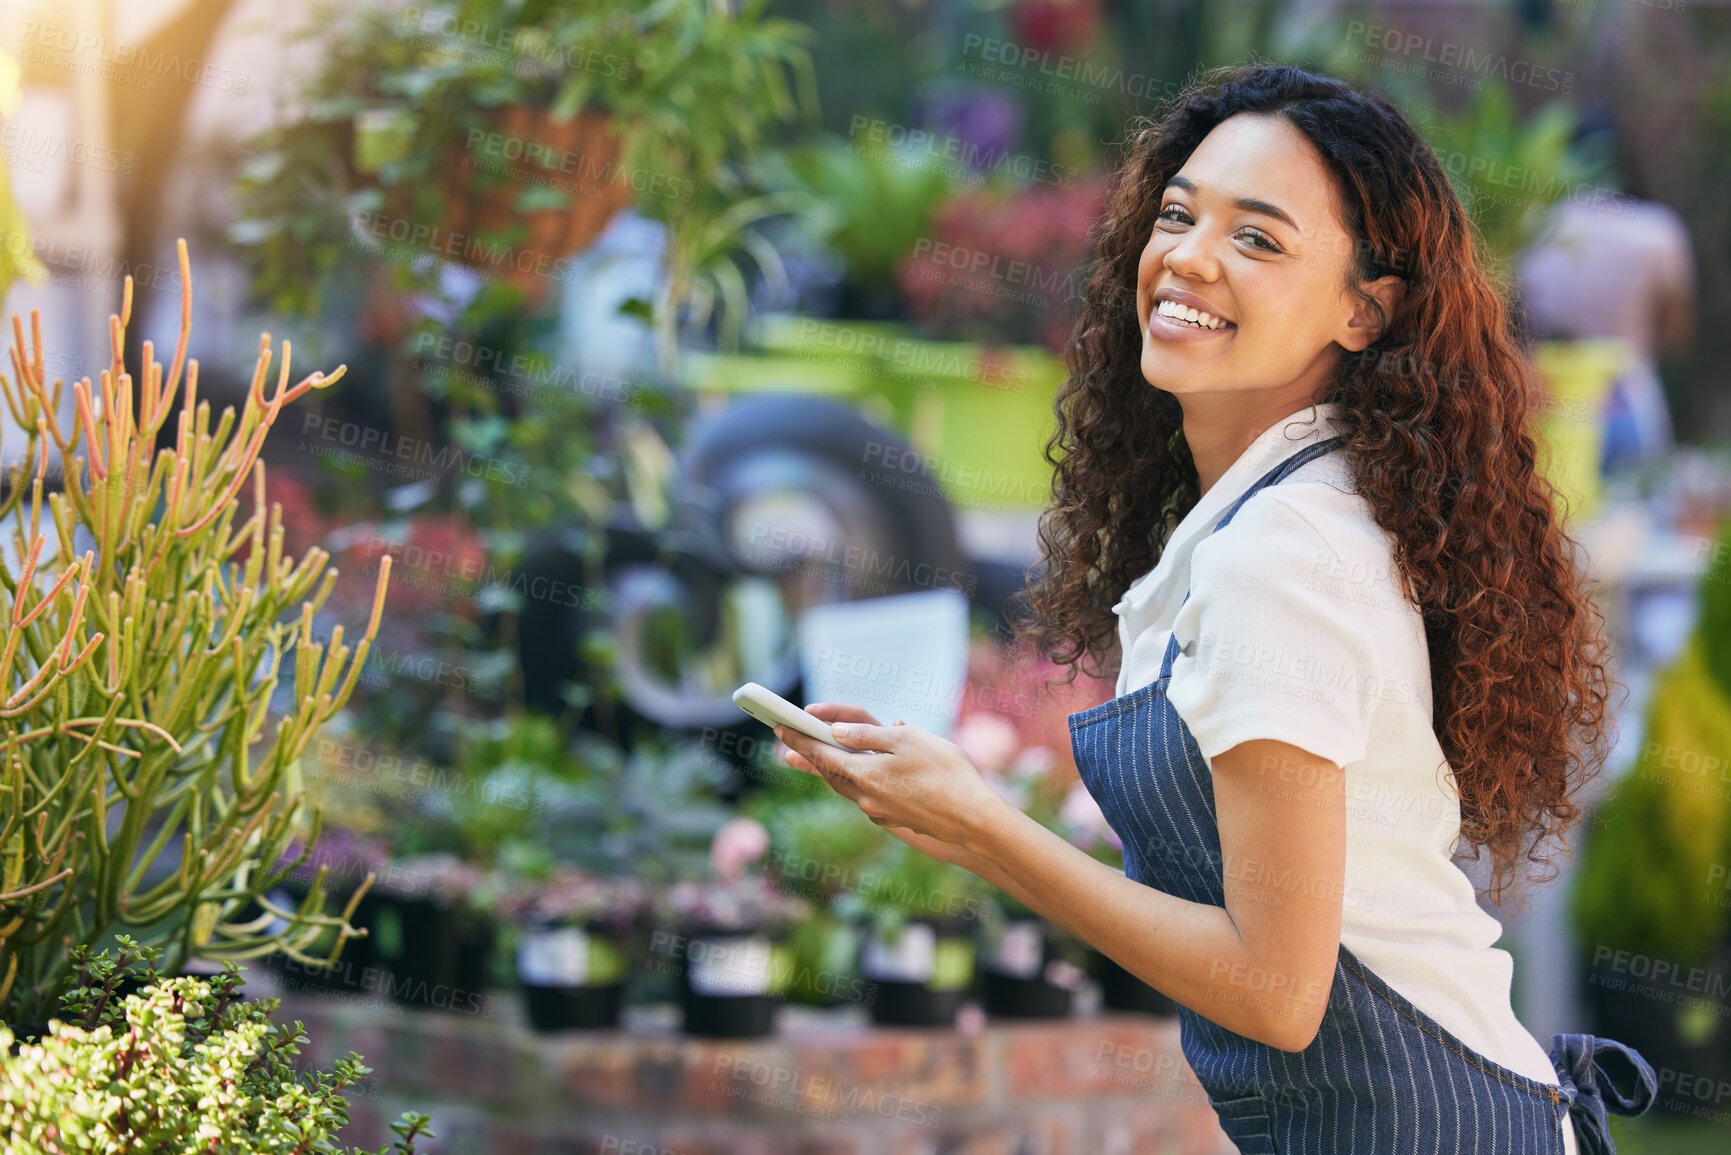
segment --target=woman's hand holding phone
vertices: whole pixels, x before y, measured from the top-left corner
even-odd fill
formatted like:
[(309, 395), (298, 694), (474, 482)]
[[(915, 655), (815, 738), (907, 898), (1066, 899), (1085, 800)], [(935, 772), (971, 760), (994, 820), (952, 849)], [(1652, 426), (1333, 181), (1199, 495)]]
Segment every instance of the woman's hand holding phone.
[(856, 803), (867, 817), (907, 844), (937, 860), (955, 863), (970, 869), (984, 861), (964, 844), (975, 820), (988, 806), (1008, 804), (987, 784), (966, 754), (953, 743), (900, 721), (886, 728), (862, 707), (837, 703), (815, 703), (805, 707), (808, 713), (830, 725), (839, 741), (862, 750), (857, 754), (844, 753), (781, 724), (774, 731), (789, 751), (784, 760), (793, 768), (823, 777), (835, 790)]

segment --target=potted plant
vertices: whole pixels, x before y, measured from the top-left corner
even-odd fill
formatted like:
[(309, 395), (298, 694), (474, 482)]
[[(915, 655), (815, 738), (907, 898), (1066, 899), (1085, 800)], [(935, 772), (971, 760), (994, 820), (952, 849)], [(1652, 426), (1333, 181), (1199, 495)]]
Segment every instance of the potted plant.
[(674, 932), (669, 939), (679, 980), (684, 1031), (696, 1036), (737, 1038), (762, 1036), (773, 1032), (776, 1008), (784, 998), (793, 965), (786, 942), (792, 927), (812, 913), (810, 902), (780, 890), (762, 873), (745, 871), (746, 864), (768, 850), (768, 836), (754, 820), (741, 817), (716, 832), (710, 879), (679, 879), (654, 896), (656, 921)]
[(875, 991), (870, 1010), (874, 1023), (934, 1026), (953, 1024), (976, 979), (976, 929), (988, 906), (989, 884), (955, 864), (940, 862), (886, 835), (888, 843), (856, 887), (837, 900), (840, 912), (857, 914), (862, 924), (859, 974)]
[[(401, 222), (420, 245), (394, 243), (387, 228), (378, 248), (399, 289), (431, 286), (427, 255), (464, 261), (534, 300), (567, 274), (566, 260), (627, 204), (669, 228), (664, 281), (653, 311), (664, 358), (671, 358), (677, 308), (715, 295), (741, 304), (742, 278), (716, 265), (762, 211), (787, 212), (786, 197), (750, 208), (743, 168), (756, 157), (770, 128), (816, 113), (816, 98), (803, 25), (764, 16), (764, 0), (722, 6), (700, 0), (629, 6), (554, 0), (527, 6), (511, 0), (436, 0), (404, 10), (334, 9), (305, 33), (320, 40), (322, 62), (300, 92), (307, 114), (250, 143), (235, 237), (254, 249), (255, 287), (280, 312), (318, 314), (325, 287), (342, 283), (357, 263), (354, 213)], [(466, 26), (489, 29), (485, 37), (465, 36)]]
[(1677, 661), (1656, 679), (1646, 712), (1644, 739), (1633, 767), (1620, 777), (1594, 809), (1586, 831), (1571, 900), (1571, 913), (1582, 948), (1582, 987), (1599, 1033), (1626, 1041), (1658, 1068), (1687, 1071), (1715, 1085), (1731, 1079), (1731, 1000), (1713, 978), (1731, 966), (1731, 808), (1731, 768), (1724, 759), (1731, 743), (1731, 523), (1727, 520), (1713, 539), (1711, 563), (1698, 584), (1699, 618)]
[[(343, 1091), (372, 1072), (354, 1051), (336, 1061), (332, 1071), (301, 1071), (295, 1061), (309, 1041), (302, 1024), (272, 1022), (278, 999), (245, 1000), (234, 962), (212, 977), (165, 978), (156, 969), (161, 952), (120, 935), (117, 961), (80, 945), (70, 953), (70, 987), (60, 999), (60, 1013), (33, 1044), (0, 1023), (0, 1082), (0, 1129), (10, 1151), (84, 1151), (104, 1155), (141, 1151), (323, 1151), (335, 1155), (367, 1155), (359, 1149), (334, 1144), (350, 1117)], [(408, 1111), (392, 1127), (400, 1139), (376, 1155), (414, 1155), (417, 1139), (434, 1137), (428, 1117)]]
[[(1041, 917), (1004, 892), (995, 890), (981, 925), (980, 994), (987, 1014), (1020, 1017), (1064, 1017), (1072, 1012), (1075, 995), (1087, 980), (1086, 944)], [(1061, 784), (1053, 772), (1058, 763), (1054, 750), (1042, 745), (1024, 745), (1021, 730), (1008, 718), (991, 710), (971, 710), (959, 722), (954, 738), (998, 794), (1049, 829), (1058, 827), (1056, 794)]]
[[(313, 624), (336, 578), (319, 548), (297, 560), (282, 551), (280, 511), (264, 506), (263, 440), (289, 403), (343, 375), (312, 372), (291, 386), (289, 347), (267, 388), (276, 350), (263, 337), (244, 404), (217, 417), (198, 395), (198, 361), (186, 359), (191, 323), (191, 274), (185, 241), (179, 246), (181, 329), (171, 364), (158, 362), (148, 341), (136, 375), (122, 363), (133, 287), (126, 279), (120, 315), (110, 316), (111, 354), (94, 386), (88, 377), (71, 388), (76, 419), (61, 425), (63, 383), (45, 378), (40, 316), (14, 321), (13, 374), (0, 375), (7, 408), (25, 431), (24, 453), (0, 499), (0, 517), (31, 529), (0, 561), (9, 602), (0, 674), (0, 745), (12, 770), (0, 783), (0, 854), (9, 865), (0, 895), (0, 1018), (37, 1020), (57, 1001), (77, 946), (96, 946), (121, 928), (133, 928), (145, 946), (163, 949), (171, 973), (193, 959), (240, 960), (283, 950), (307, 962), (306, 946), (334, 927), (335, 946), (356, 933), (347, 920), (366, 883), (341, 915), (324, 914), (325, 879), (316, 876), (300, 908), (285, 909), (267, 898), (289, 869), (279, 864), (293, 839), (315, 845), (323, 823), (299, 779), (299, 760), (317, 732), (346, 703), (379, 629), (390, 566), (381, 566), (368, 627), (358, 641), (314, 640)], [(289, 713), (270, 719), (282, 656), (295, 657)], [(238, 524), (237, 494), (250, 484), (255, 497), (251, 516)], [(283, 922), (275, 924), (237, 917), (257, 907)], [(50, 452), (58, 454), (55, 487), (49, 484)]]
[(391, 970), (390, 994), (401, 1005), (475, 1014), (488, 1013), (486, 995), (496, 934), (492, 909), (502, 887), (498, 876), (444, 851), (391, 861), (381, 881), (381, 905), (375, 920), (377, 957)]
[[(1097, 803), (1081, 781), (1075, 781), (1070, 787), (1053, 828), (1069, 842), (1120, 872), (1124, 870), (1122, 841), (1106, 821)], [(1172, 999), (1139, 978), (1105, 954), (1090, 946), (1085, 949), (1087, 968), (1100, 987), (1102, 1006), (1108, 1009), (1159, 1016), (1176, 1015), (1177, 1005)]]
[(854, 803), (836, 794), (820, 779), (783, 767), (785, 773), (766, 771), (768, 783), (743, 804), (742, 809), (762, 823), (770, 837), (766, 865), (781, 890), (811, 900), (821, 912), (795, 929), (789, 944), (796, 969), (788, 991), (789, 1000), (824, 1006), (853, 1001), (875, 1003), (878, 990), (862, 980), (857, 967), (861, 941), (859, 916), (842, 911), (836, 902), (884, 852), (889, 835), (863, 819)]
[(604, 876), (561, 863), (545, 880), (519, 884), (504, 897), (499, 910), (517, 926), (516, 968), (531, 1028), (543, 1032), (617, 1026), (628, 979), (633, 936), (647, 907), (648, 889), (641, 880), (627, 876)]

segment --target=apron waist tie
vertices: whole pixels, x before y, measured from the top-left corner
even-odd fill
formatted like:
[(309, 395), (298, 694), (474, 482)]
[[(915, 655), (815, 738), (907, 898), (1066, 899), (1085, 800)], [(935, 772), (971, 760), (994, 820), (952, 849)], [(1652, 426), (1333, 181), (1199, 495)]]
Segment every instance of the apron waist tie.
[[(1653, 1068), (1637, 1051), (1617, 1041), (1588, 1034), (1556, 1034), (1550, 1054), (1580, 1141), (1580, 1155), (1613, 1155), (1615, 1149), (1609, 1134), (1608, 1112), (1630, 1117), (1644, 1113), (1656, 1099), (1657, 1081)], [(1612, 1054), (1620, 1055), (1635, 1075), (1639, 1086), (1625, 1095), (1601, 1059)]]

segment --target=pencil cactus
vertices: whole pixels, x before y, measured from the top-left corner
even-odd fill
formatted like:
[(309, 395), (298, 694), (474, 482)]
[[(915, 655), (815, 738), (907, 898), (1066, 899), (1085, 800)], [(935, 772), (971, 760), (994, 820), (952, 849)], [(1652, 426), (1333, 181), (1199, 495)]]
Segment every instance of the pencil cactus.
[[(351, 647), (335, 627), (326, 645), (313, 639), (312, 622), (338, 575), (317, 547), (298, 560), (283, 556), (280, 508), (266, 505), (261, 444), (286, 404), (343, 376), (314, 372), (289, 385), (290, 346), (284, 340), (273, 390), (265, 385), (275, 354), (265, 333), (241, 413), (226, 406), (212, 427), (211, 405), (198, 397), (198, 361), (186, 359), (191, 326), (191, 270), (181, 241), (181, 331), (167, 372), (146, 340), (137, 379), (122, 365), (133, 284), (126, 278), (120, 314), (110, 317), (111, 359), (95, 387), (87, 376), (72, 387), (75, 415), (64, 429), (58, 419), (64, 381), (46, 382), (39, 315), (32, 313), (30, 340), (15, 315), (9, 375), (0, 373), (6, 406), (29, 442), (0, 501), (0, 792), (0, 1018), (37, 1020), (53, 1004), (73, 950), (124, 932), (163, 952), (170, 973), (190, 958), (237, 961), (281, 949), (312, 963), (300, 950), (333, 926), (340, 928), (331, 958), (355, 932), (347, 921), (364, 884), (340, 916), (324, 914), (323, 872), (298, 910), (277, 909), (264, 894), (296, 863), (277, 865), (291, 839), (316, 840), (321, 817), (302, 791), (297, 760), (314, 734), (347, 701), (380, 623), (390, 559), (381, 568), (367, 633)], [(293, 708), (273, 720), (270, 709), (286, 649), (294, 649)], [(254, 501), (243, 524), (238, 497), (250, 481)], [(58, 451), (57, 486), (49, 469), (50, 448)]]

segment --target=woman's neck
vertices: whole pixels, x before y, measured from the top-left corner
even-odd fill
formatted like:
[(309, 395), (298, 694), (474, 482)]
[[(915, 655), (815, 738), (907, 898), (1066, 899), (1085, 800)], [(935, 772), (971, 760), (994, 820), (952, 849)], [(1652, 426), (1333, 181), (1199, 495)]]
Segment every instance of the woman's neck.
[(1260, 435), (1278, 422), (1308, 409), (1315, 402), (1306, 396), (1270, 390), (1270, 397), (1253, 397), (1249, 404), (1244, 393), (1179, 396), (1183, 414), (1183, 432), (1198, 473), (1199, 492), (1205, 494)]

